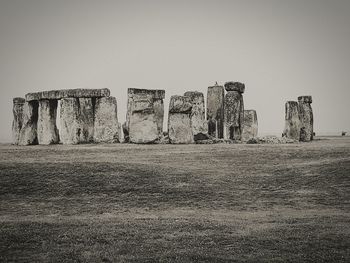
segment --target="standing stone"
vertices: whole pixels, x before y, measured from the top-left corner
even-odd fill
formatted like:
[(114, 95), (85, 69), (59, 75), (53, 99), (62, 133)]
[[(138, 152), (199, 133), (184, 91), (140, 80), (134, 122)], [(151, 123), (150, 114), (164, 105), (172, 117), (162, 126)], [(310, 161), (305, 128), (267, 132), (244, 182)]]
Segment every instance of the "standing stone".
[(92, 98), (62, 98), (61, 101), (60, 116), (61, 136), (61, 142), (64, 144), (71, 144), (86, 143), (93, 142), (94, 122), (94, 106)]
[(40, 100), (39, 102), (38, 119), (37, 129), (38, 137), (38, 143), (47, 145), (50, 144), (57, 144), (59, 141), (59, 135), (58, 130), (56, 125), (57, 107), (57, 100), (50, 100), (44, 99), (46, 100)]
[(32, 101), (28, 102), (25, 102), (23, 106), (23, 120), (22, 127), (20, 131), (19, 139), (18, 144), (21, 145), (31, 145), (38, 144), (37, 132), (38, 110), (38, 101)]
[(285, 126), (284, 130), (283, 135), (288, 138), (299, 141), (300, 137), (300, 133), (301, 127), (300, 128), (299, 109), (298, 102), (294, 101), (287, 101), (285, 105)]
[(224, 87), (222, 86), (218, 86), (217, 84), (214, 86), (208, 87), (207, 98), (207, 112), (208, 128), (208, 134), (216, 138), (223, 138), (224, 118)]
[(244, 116), (243, 127), (242, 140), (244, 140), (246, 141), (252, 138), (257, 137), (258, 133), (258, 125), (257, 114), (255, 110), (244, 110)]
[(75, 144), (79, 143), (79, 133), (80, 135), (78, 119), (79, 109), (79, 99), (77, 98), (62, 98), (60, 102), (61, 103), (60, 108), (60, 139), (63, 144)]
[(180, 96), (174, 95), (176, 96), (171, 96), (169, 106), (168, 126), (168, 130), (169, 142), (173, 144), (184, 144), (193, 143), (194, 141), (191, 122), (192, 105), (192, 101), (190, 97), (184, 96)]
[(19, 98), (19, 97), (13, 99), (13, 113), (12, 132), (12, 143), (18, 145), (19, 143), (20, 131), (22, 127), (23, 123), (23, 109), (25, 101), (25, 99), (23, 98)]
[(299, 115), (301, 131), (303, 131), (303, 136), (300, 136), (300, 141), (309, 141), (313, 140), (313, 113), (311, 105), (312, 101), (312, 97), (310, 96), (300, 96), (299, 98), (298, 96), (299, 110)]
[[(190, 97), (192, 105), (191, 116), (190, 114), (191, 122), (192, 134), (193, 134), (195, 141), (197, 137), (198, 138), (205, 137), (208, 131), (207, 128), (207, 124), (205, 116), (205, 108), (204, 97), (203, 93), (195, 91), (189, 91), (184, 93), (184, 96), (189, 97)], [(208, 138), (203, 138), (206, 139)]]
[(79, 143), (90, 143), (94, 141), (94, 99), (90, 98), (79, 98), (79, 109), (80, 109), (78, 117), (78, 121), (81, 131), (79, 135)]
[(163, 100), (165, 96), (165, 90), (152, 90), (129, 88), (128, 91), (128, 101), (126, 121), (126, 125), (125, 130), (129, 131), (128, 132), (129, 140), (132, 143), (153, 143), (160, 139), (162, 135), (163, 131), (164, 107)]
[(225, 96), (224, 107), (224, 138), (227, 139), (237, 140), (241, 140), (242, 132), (243, 128), (244, 106), (242, 93), (244, 93), (245, 87), (244, 83), (236, 82), (228, 82), (224, 85), (227, 92)]
[(104, 97), (96, 99), (95, 110), (94, 133), (94, 142), (106, 142), (115, 143), (120, 142), (119, 136), (120, 134), (119, 129), (120, 129), (118, 121), (117, 110), (117, 102), (115, 97)]

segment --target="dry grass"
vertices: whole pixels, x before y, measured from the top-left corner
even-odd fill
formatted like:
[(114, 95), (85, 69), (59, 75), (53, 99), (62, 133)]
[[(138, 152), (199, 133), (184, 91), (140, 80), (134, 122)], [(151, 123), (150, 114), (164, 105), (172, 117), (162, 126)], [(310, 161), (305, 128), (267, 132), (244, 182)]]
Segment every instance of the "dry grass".
[(243, 261), (318, 262), (327, 261), (350, 262), (350, 142), (349, 137), (315, 141), (311, 143), (282, 145), (243, 145), (239, 144), (221, 145), (113, 145), (45, 146), (19, 147), (7, 145), (0, 145), (0, 261), (47, 262), (134, 262), (188, 262), (195, 261), (208, 262)]

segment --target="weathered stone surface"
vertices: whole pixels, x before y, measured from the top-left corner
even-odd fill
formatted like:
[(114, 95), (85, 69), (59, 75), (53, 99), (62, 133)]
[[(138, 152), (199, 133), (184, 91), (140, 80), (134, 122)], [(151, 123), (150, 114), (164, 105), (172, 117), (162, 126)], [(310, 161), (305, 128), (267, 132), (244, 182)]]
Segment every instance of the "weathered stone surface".
[(78, 132), (79, 128), (78, 118), (79, 112), (79, 99), (77, 98), (63, 98), (60, 102), (60, 141), (64, 144), (75, 144), (79, 143), (79, 136)]
[(122, 126), (124, 137), (124, 142), (128, 143), (129, 141), (129, 133), (128, 128), (126, 124), (126, 122), (124, 122)]
[(301, 126), (299, 118), (299, 109), (298, 102), (294, 101), (287, 101), (285, 105), (285, 127), (283, 132), (283, 136), (284, 136), (291, 139), (299, 141), (300, 137), (300, 130)]
[(25, 102), (23, 106), (23, 120), (22, 127), (20, 131), (19, 139), (18, 144), (21, 145), (31, 145), (38, 144), (37, 132), (38, 110), (38, 104), (37, 100), (32, 102)]
[[(227, 139), (237, 140), (241, 140), (241, 137), (243, 128), (244, 106), (242, 93), (244, 90), (244, 85), (243, 87), (239, 84), (234, 84), (239, 82), (233, 82), (225, 83), (225, 87), (228, 91), (225, 96), (224, 105), (224, 138)], [(238, 87), (240, 91), (235, 91), (236, 87)]]
[(311, 105), (312, 101), (312, 97), (310, 96), (300, 96), (299, 98), (298, 96), (299, 110), (299, 115), (301, 131), (300, 137), (300, 141), (309, 141), (313, 140), (313, 113)]
[(78, 117), (78, 121), (80, 125), (81, 132), (80, 133), (79, 139), (79, 143), (90, 143), (94, 141), (93, 132), (94, 134), (94, 106), (93, 99), (89, 98), (79, 98), (80, 111)]
[(94, 142), (104, 142), (115, 143), (120, 142), (119, 135), (119, 126), (117, 112), (117, 102), (115, 97), (104, 97), (96, 99), (95, 110), (94, 133)]
[(164, 108), (163, 100), (165, 95), (165, 90), (152, 90), (140, 89), (128, 88), (128, 104), (126, 121), (126, 125), (125, 129), (129, 132), (129, 142), (136, 143), (152, 143), (160, 139), (162, 135), (163, 130)]
[(250, 139), (251, 138), (257, 137), (258, 133), (258, 125), (257, 114), (255, 110), (244, 110), (244, 116), (243, 127), (242, 140), (246, 141)]
[(23, 98), (14, 98), (13, 101), (13, 113), (12, 132), (12, 140), (13, 144), (19, 144), (20, 131), (22, 127), (23, 123), (23, 109), (25, 101), (25, 99)]
[(173, 144), (186, 144), (194, 142), (193, 131), (192, 133), (191, 123), (192, 101), (190, 97), (184, 96), (180, 96), (174, 95), (176, 96), (171, 96), (169, 106), (168, 126), (168, 130), (169, 142)]
[(68, 89), (64, 90), (55, 90), (32, 93), (29, 93), (25, 95), (26, 101), (38, 100), (47, 99), (52, 99), (73, 98), (87, 98), (102, 97), (106, 97), (110, 96), (110, 92), (109, 89)]
[(244, 93), (245, 89), (245, 84), (239, 82), (235, 82), (229, 81), (231, 82), (226, 82), (224, 86), (225, 86), (226, 91), (236, 91), (242, 93)]
[(40, 100), (39, 103), (37, 128), (38, 142), (40, 144), (48, 145), (49, 144), (55, 144), (59, 143), (59, 137), (58, 130), (56, 126), (57, 106), (57, 100)]
[(216, 138), (223, 138), (224, 116), (224, 88), (225, 87), (216, 85), (214, 86), (208, 87), (207, 98), (207, 111), (208, 131), (209, 135), (210, 135)]
[(63, 144), (73, 144), (93, 142), (94, 122), (94, 113), (93, 100), (90, 98), (61, 98), (60, 121), (61, 125), (60, 139)]
[(202, 134), (207, 134), (208, 130), (207, 128), (207, 124), (205, 116), (205, 108), (204, 97), (203, 93), (195, 91), (189, 91), (184, 93), (184, 96), (189, 97), (190, 97), (192, 106), (190, 117), (191, 119), (191, 123), (192, 133), (195, 137), (193, 138), (202, 138), (202, 136), (197, 136), (195, 135)]

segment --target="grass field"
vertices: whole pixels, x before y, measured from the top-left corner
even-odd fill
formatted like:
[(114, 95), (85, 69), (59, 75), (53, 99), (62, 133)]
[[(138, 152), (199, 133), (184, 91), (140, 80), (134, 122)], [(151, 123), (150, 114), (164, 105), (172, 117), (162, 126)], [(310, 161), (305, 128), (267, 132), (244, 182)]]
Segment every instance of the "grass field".
[(140, 145), (118, 144), (114, 145), (42, 146), (20, 147), (0, 144), (0, 262), (157, 262), (231, 262), (236, 261), (257, 262), (350, 262), (350, 137), (334, 137), (301, 144), (267, 145), (224, 144), (208, 145)]

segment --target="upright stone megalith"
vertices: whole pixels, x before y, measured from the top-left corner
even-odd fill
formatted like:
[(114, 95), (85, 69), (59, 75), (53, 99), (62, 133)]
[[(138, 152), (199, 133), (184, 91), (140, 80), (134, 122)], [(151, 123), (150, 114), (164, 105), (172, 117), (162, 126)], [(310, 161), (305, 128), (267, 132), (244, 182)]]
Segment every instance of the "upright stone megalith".
[(294, 101), (287, 101), (285, 105), (285, 126), (283, 134), (286, 137), (294, 140), (299, 141), (300, 137), (300, 132), (301, 126), (299, 118), (299, 109), (298, 102)]
[(244, 110), (244, 116), (243, 127), (242, 140), (246, 141), (250, 139), (251, 138), (257, 137), (258, 133), (258, 123), (257, 114), (255, 110)]
[(191, 125), (192, 133), (195, 141), (197, 137), (200, 138), (204, 137), (208, 134), (207, 124), (205, 116), (205, 107), (204, 96), (202, 92), (194, 91), (189, 91), (184, 93), (184, 96), (189, 97), (191, 100), (192, 108), (190, 116), (191, 120)]
[(237, 140), (241, 140), (242, 132), (243, 128), (244, 106), (242, 93), (244, 93), (245, 89), (245, 84), (238, 82), (226, 82), (224, 86), (227, 92), (225, 96), (224, 107), (224, 138), (227, 139)]
[(12, 132), (12, 140), (13, 144), (18, 145), (19, 143), (20, 133), (23, 123), (23, 109), (25, 101), (25, 100), (26, 99), (17, 97), (13, 99), (13, 113)]
[(38, 118), (37, 128), (38, 138), (38, 143), (46, 145), (51, 144), (55, 144), (59, 143), (59, 137), (58, 130), (56, 125), (57, 107), (57, 100), (51, 100), (45, 99), (39, 101)]
[(94, 130), (94, 104), (92, 98), (61, 98), (60, 119), (61, 128), (60, 137), (62, 144), (71, 144), (86, 143), (93, 142), (94, 138), (93, 136)]
[(224, 87), (216, 84), (217, 85), (208, 87), (207, 96), (207, 111), (208, 131), (209, 135), (210, 135), (216, 138), (223, 138), (224, 118)]
[(299, 108), (300, 130), (301, 132), (300, 137), (300, 141), (309, 141), (313, 140), (313, 113), (311, 105), (312, 101), (312, 97), (310, 96), (302, 96), (298, 97)]
[(79, 110), (78, 121), (81, 131), (79, 135), (79, 143), (90, 143), (94, 141), (94, 98), (79, 98)]
[(129, 134), (129, 142), (134, 143), (151, 143), (155, 142), (161, 138), (163, 131), (164, 107), (163, 100), (165, 96), (165, 90), (150, 90), (144, 89), (128, 88), (128, 98), (126, 122), (126, 127), (125, 127)]
[(168, 130), (169, 142), (173, 144), (186, 144), (194, 142), (191, 120), (192, 106), (192, 98), (185, 96), (180, 96), (174, 95), (176, 96), (171, 96), (169, 105), (168, 126)]
[(117, 110), (117, 102), (115, 97), (104, 97), (96, 99), (95, 109), (94, 132), (94, 142), (102, 142), (115, 143), (120, 142), (120, 129), (118, 121)]
[(21, 145), (31, 145), (38, 144), (37, 132), (38, 110), (38, 101), (26, 101), (23, 106), (23, 120), (22, 127), (20, 131), (19, 139), (18, 144)]

